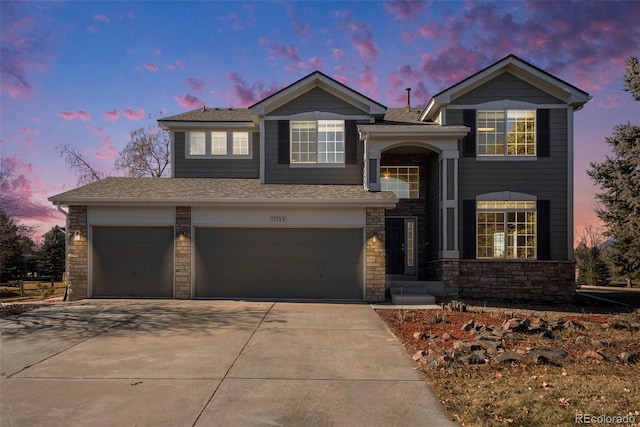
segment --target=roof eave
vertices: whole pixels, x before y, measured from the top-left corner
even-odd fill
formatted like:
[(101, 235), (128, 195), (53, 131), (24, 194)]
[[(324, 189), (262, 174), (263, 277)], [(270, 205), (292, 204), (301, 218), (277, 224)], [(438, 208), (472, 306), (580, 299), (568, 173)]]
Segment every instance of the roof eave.
[(201, 128), (205, 127), (210, 128), (256, 128), (254, 121), (225, 121), (221, 122), (213, 121), (159, 121), (158, 122), (161, 129), (166, 130), (181, 128)]

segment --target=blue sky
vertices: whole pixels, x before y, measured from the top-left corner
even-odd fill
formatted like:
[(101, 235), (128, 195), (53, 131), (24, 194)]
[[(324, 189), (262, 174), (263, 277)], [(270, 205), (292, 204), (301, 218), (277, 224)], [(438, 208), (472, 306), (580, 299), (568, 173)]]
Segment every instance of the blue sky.
[(116, 152), (125, 146), (131, 130), (151, 124), (150, 115), (172, 115), (203, 106), (245, 107), (317, 69), (391, 108), (404, 105), (406, 87), (412, 87), (412, 104), (423, 107), (434, 94), (511, 53), (590, 93), (594, 98), (575, 116), (576, 228), (597, 222), (593, 213), (595, 189), (584, 172), (590, 161), (601, 161), (610, 150), (603, 140), (617, 123), (640, 122), (640, 105), (621, 89), (625, 57), (640, 56), (640, 2), (598, 2), (542, 1), (478, 2), (339, 1), (292, 2), (276, 1), (240, 2), (109, 1), (1, 2), (2, 75), (0, 141), (1, 157), (15, 168), (13, 179), (1, 191), (19, 201), (14, 213), (19, 221), (36, 226), (36, 237), (65, 220), (45, 198), (76, 186), (77, 177), (69, 172), (56, 147), (67, 143), (81, 150), (98, 170), (112, 175)]

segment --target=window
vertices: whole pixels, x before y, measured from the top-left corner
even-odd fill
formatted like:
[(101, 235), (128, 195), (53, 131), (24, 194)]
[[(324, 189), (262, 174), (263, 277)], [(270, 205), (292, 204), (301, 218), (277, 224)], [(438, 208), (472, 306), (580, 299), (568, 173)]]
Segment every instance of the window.
[(249, 138), (247, 132), (233, 132), (232, 143), (232, 153), (235, 155), (249, 155)]
[(189, 155), (205, 155), (206, 151), (205, 132), (189, 132)]
[(536, 110), (478, 110), (477, 115), (477, 133), (478, 155), (483, 156), (536, 156)]
[(236, 157), (252, 158), (250, 132), (242, 131), (224, 131), (212, 131), (208, 132), (202, 131), (189, 131), (187, 134), (187, 157), (237, 158)]
[(391, 166), (380, 166), (381, 176), (381, 191), (392, 191), (398, 198), (411, 199), (419, 198), (419, 166), (405, 166), (401, 167)]
[(316, 121), (291, 121), (291, 155), (290, 160), (292, 164), (345, 164), (344, 120), (320, 120)]
[(225, 132), (213, 131), (215, 132), (211, 132), (211, 155), (227, 155), (227, 133)]
[(478, 201), (476, 206), (477, 210), (477, 258), (536, 259), (536, 201)]

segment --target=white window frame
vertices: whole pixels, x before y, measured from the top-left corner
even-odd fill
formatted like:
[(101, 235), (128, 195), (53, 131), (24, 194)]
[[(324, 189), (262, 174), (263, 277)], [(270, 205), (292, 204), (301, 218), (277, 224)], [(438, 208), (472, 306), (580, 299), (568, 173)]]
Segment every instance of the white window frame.
[[(512, 159), (516, 158), (525, 159), (535, 159), (537, 155), (537, 110), (533, 108), (524, 108), (492, 109), (486, 108), (476, 110), (476, 152), (478, 158), (505, 158)], [(517, 154), (509, 154), (509, 123), (519, 118), (519, 116), (525, 113), (532, 113), (533, 117), (533, 130), (528, 132), (533, 132), (533, 142), (526, 144), (533, 147), (533, 153)], [(484, 134), (488, 136), (492, 135), (496, 139), (502, 137), (502, 153), (481, 153), (481, 135)], [(481, 126), (481, 120), (480, 115), (484, 113), (489, 114), (493, 113), (500, 118), (503, 128), (500, 132), (494, 127)], [(509, 116), (512, 114), (517, 116), (515, 117)]]
[[(253, 153), (252, 132), (247, 130), (211, 129), (201, 130), (203, 129), (185, 130), (185, 157), (191, 159), (253, 159)], [(205, 133), (205, 153), (201, 154), (191, 154), (191, 138), (194, 133), (198, 134)], [(237, 145), (233, 143), (236, 142), (237, 138), (240, 134), (245, 134), (247, 143), (246, 152), (238, 155)], [(226, 134), (226, 142), (224, 154), (222, 154), (222, 150), (219, 145), (214, 151), (214, 135), (218, 135), (222, 133)]]
[[(345, 120), (340, 119), (304, 120), (290, 120), (290, 167), (323, 167), (336, 168), (345, 167), (346, 161), (346, 141)], [(295, 123), (315, 124), (315, 141), (308, 141), (307, 147), (314, 146), (315, 152), (308, 151), (310, 157), (313, 155), (315, 160), (303, 161), (296, 161), (294, 158), (295, 153), (303, 153), (299, 150), (294, 152), (294, 144), (302, 141), (294, 141)], [(335, 125), (340, 124), (342, 128), (342, 141), (319, 141), (320, 128), (323, 124), (330, 125)], [(319, 161), (322, 154), (329, 156), (333, 155), (336, 159), (341, 157), (342, 161), (330, 162), (321, 162)], [(336, 148), (338, 143), (342, 143), (342, 151)], [(332, 149), (328, 148), (331, 143), (337, 144)], [(319, 150), (322, 144), (325, 148), (322, 153)]]
[[(537, 248), (538, 244), (537, 237), (537, 203), (533, 200), (483, 200), (477, 199), (476, 204), (476, 259), (496, 260), (515, 259), (520, 260), (533, 259), (537, 259)], [(480, 215), (493, 215), (502, 215), (502, 220), (493, 222), (496, 225), (502, 224), (502, 232), (493, 232), (493, 256), (480, 256), (491, 246), (481, 246), (482, 241), (480, 233)], [(534, 245), (529, 248), (533, 250), (530, 256), (518, 256), (518, 239), (522, 238), (526, 239), (530, 237), (533, 239)], [(518, 233), (517, 228), (512, 236), (507, 235), (510, 226), (516, 226), (530, 224), (533, 228), (532, 233)], [(529, 221), (519, 222), (517, 218), (520, 213), (526, 215), (533, 213), (533, 220)], [(509, 214), (515, 214), (516, 218), (515, 221), (509, 221)], [(484, 222), (483, 224), (492, 224), (492, 222)], [(528, 247), (525, 245), (520, 247)]]
[[(380, 175), (381, 191), (392, 191), (400, 199), (420, 199), (420, 170), (419, 166), (380, 166)], [(408, 197), (404, 197), (402, 193), (396, 193), (396, 189), (392, 188), (389, 179), (394, 178), (408, 184), (409, 188), (407, 191)], [(408, 171), (401, 176), (406, 176), (408, 180), (403, 180), (400, 178), (402, 169), (406, 169)], [(415, 182), (410, 179), (415, 176)]]

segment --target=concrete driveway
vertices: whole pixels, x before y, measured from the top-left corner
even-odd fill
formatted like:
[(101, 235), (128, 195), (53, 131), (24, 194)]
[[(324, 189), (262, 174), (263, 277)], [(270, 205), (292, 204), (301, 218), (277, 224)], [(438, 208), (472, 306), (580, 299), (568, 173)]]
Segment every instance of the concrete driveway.
[(399, 343), (369, 306), (362, 304), (275, 303), (269, 302), (144, 300), (88, 300), (73, 303), (60, 304), (0, 320), (2, 334), (0, 368), (0, 425), (5, 426), (151, 426), (366, 425), (370, 426), (413, 425), (435, 426), (456, 425), (419, 374)]

